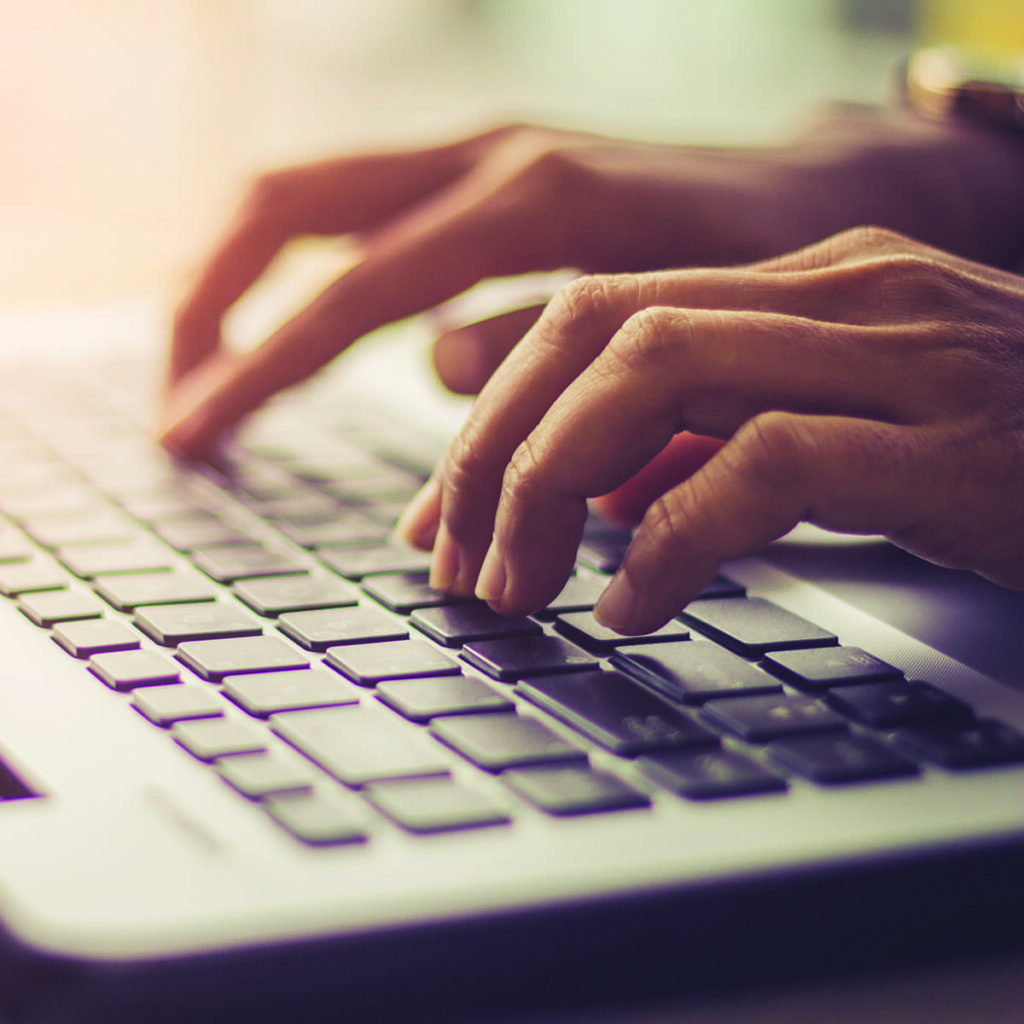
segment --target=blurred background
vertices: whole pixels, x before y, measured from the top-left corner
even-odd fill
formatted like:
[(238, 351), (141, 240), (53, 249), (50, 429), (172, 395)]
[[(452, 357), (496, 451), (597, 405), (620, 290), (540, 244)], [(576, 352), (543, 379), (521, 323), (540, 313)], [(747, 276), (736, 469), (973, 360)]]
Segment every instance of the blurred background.
[(523, 119), (654, 139), (721, 143), (775, 140), (807, 107), (828, 98), (881, 102), (888, 98), (890, 66), (914, 44), (952, 40), (1024, 50), (1024, 5), (1017, 0), (546, 0), (34, 0), (1, 0), (4, 54), (0, 64), (0, 306), (5, 308), (137, 296), (172, 296), (233, 206), (245, 182), (260, 169), (353, 149), (420, 141), (472, 131), (504, 120)]

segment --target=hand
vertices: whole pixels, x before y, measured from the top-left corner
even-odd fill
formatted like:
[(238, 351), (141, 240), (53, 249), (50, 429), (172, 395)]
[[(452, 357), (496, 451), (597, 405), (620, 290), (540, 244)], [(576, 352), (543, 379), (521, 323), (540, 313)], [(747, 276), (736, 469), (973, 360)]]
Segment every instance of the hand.
[[(831, 115), (782, 148), (714, 149), (644, 144), (537, 128), (507, 127), (444, 146), (399, 153), (355, 156), (268, 174), (258, 181), (177, 312), (162, 436), (168, 446), (185, 455), (203, 455), (220, 433), (276, 391), (304, 378), (373, 328), (441, 303), (484, 278), (569, 266), (589, 272), (640, 271), (666, 266), (731, 264), (771, 256), (860, 222), (887, 223), (970, 256), (998, 262), (1016, 250), (1022, 224), (1007, 211), (1022, 210), (1017, 149), (992, 133), (928, 122), (895, 112), (857, 110)], [(357, 264), (253, 352), (236, 356), (222, 349), (220, 320), (291, 238), (307, 234), (352, 236), (361, 247)], [(537, 309), (450, 333), (438, 341), (436, 356), (440, 376), (459, 391), (476, 391), (530, 325)]]
[(682, 429), (728, 440), (701, 469), (654, 500), (595, 612), (604, 623), (624, 633), (646, 632), (662, 625), (702, 589), (722, 560), (752, 552), (804, 520), (834, 531), (883, 534), (908, 550), (947, 566), (972, 569), (1002, 584), (1024, 588), (1024, 332), (1024, 279), (943, 253), (884, 230), (856, 229), (784, 257), (742, 268), (583, 278), (564, 289), (486, 386), (439, 470), (408, 511), (401, 528), (412, 541), (436, 540), (431, 582), (442, 589), (476, 593), (504, 614), (535, 613), (555, 596), (571, 572), (589, 498), (609, 492), (639, 470)]

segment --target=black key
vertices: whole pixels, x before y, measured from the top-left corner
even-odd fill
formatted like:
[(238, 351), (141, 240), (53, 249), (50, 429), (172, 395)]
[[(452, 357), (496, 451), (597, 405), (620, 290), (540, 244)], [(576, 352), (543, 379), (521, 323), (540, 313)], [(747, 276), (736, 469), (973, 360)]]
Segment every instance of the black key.
[(586, 765), (545, 765), (514, 769), (504, 773), (501, 778), (517, 792), (541, 809), (553, 815), (564, 816), (645, 807), (651, 803), (648, 797), (608, 772), (596, 770)]
[(315, 669), (305, 669), (225, 677), (223, 693), (250, 714), (262, 718), (278, 712), (355, 704), (359, 701), (358, 691), (347, 682), (333, 673)]
[(777, 740), (767, 748), (778, 761), (815, 782), (826, 784), (838, 784), (917, 774), (917, 765), (872, 739), (858, 735), (838, 734), (822, 734)]
[(275, 795), (261, 801), (261, 805), (274, 820), (296, 838), (307, 844), (315, 846), (332, 845), (365, 841), (366, 829), (358, 810), (348, 801), (316, 792), (304, 792)]
[(151, 574), (135, 576), (118, 576), (108, 577), (98, 582), (95, 588), (98, 595), (119, 611), (133, 611), (139, 607), (166, 604), (191, 603), (213, 601), (216, 596), (209, 583), (194, 573), (173, 571), (168, 573)]
[(127, 691), (142, 686), (176, 683), (181, 679), (176, 665), (163, 655), (150, 650), (122, 650), (99, 653), (89, 659), (89, 669), (111, 688), (121, 691)]
[(220, 757), (236, 754), (261, 752), (267, 749), (265, 734), (252, 723), (223, 717), (180, 721), (171, 726), (171, 735), (179, 744), (200, 760), (210, 762)]
[(785, 780), (746, 756), (726, 748), (706, 751), (686, 751), (657, 754), (642, 758), (638, 763), (647, 775), (660, 784), (689, 799), (704, 800), (786, 790), (787, 786)]
[(628, 756), (654, 750), (717, 746), (719, 741), (717, 736), (619, 672), (592, 671), (563, 676), (536, 677), (522, 681), (517, 690), (532, 701), (617, 754)]
[(425, 722), (437, 716), (514, 710), (514, 704), (506, 697), (482, 681), (472, 677), (456, 675), (424, 678), (393, 680), (380, 683), (375, 693), (381, 701), (413, 721)]
[(174, 558), (168, 550), (148, 541), (144, 540), (135, 543), (86, 545), (62, 548), (57, 551), (58, 560), (70, 571), (82, 579), (91, 579), (111, 575), (164, 572), (170, 569), (174, 563)]
[(368, 576), (386, 573), (405, 573), (429, 570), (432, 554), (394, 542), (371, 548), (321, 547), (316, 549), (317, 556), (331, 570), (351, 580), (358, 581)]
[(947, 768), (964, 768), (1024, 762), (1024, 736), (1008, 725), (996, 720), (980, 719), (967, 722), (945, 721), (919, 724), (899, 731), (898, 736), (909, 749)]
[(218, 773), (237, 791), (252, 799), (259, 799), (277, 794), (311, 790), (315, 779), (314, 772), (305, 764), (300, 764), (277, 753), (258, 752), (226, 756), (217, 759), (216, 765)]
[(925, 682), (911, 682), (900, 680), (844, 686), (827, 695), (828, 703), (835, 709), (861, 723), (876, 728), (891, 727), (938, 719), (969, 719), (973, 715), (969, 706)]
[(11, 598), (27, 593), (62, 589), (67, 585), (68, 577), (48, 558), (34, 557), (27, 561), (0, 565), (0, 593)]
[(610, 658), (613, 666), (657, 689), (675, 701), (695, 705), (713, 697), (781, 692), (781, 684), (745, 660), (714, 644), (702, 641), (618, 648)]
[(140, 648), (140, 639), (137, 633), (124, 623), (110, 619), (75, 620), (59, 624), (53, 630), (53, 639), (69, 653), (78, 658), (87, 658), (95, 654), (105, 652)]
[(416, 638), (387, 642), (358, 644), (332, 649), (325, 660), (344, 675), (363, 686), (372, 686), (383, 680), (432, 676), (455, 675), (459, 673), (459, 666), (450, 658), (425, 641)]
[(254, 579), (238, 582), (232, 589), (238, 597), (261, 615), (273, 617), (286, 612), (348, 607), (357, 605), (358, 593), (351, 585), (332, 577), (300, 576), (278, 577)]
[(340, 781), (354, 787), (385, 779), (440, 775), (448, 774), (449, 766), (440, 749), (430, 744), (415, 728), (395, 718), (386, 718), (382, 708), (377, 715), (356, 706), (291, 712), (273, 716), (270, 721), (275, 732)]
[(167, 726), (179, 721), (222, 716), (225, 703), (215, 694), (194, 683), (145, 687), (134, 691), (131, 704), (152, 722), (160, 726)]
[(764, 660), (765, 668), (774, 675), (801, 688), (820, 692), (833, 686), (898, 678), (903, 675), (899, 670), (873, 655), (857, 647), (827, 647), (781, 651), (767, 655)]
[(154, 606), (136, 612), (134, 621), (138, 628), (157, 643), (166, 646), (176, 646), (184, 641), (259, 635), (262, 631), (261, 624), (236, 605), (213, 602)]
[(700, 600), (718, 598), (744, 597), (747, 589), (726, 576), (718, 574), (705, 586), (694, 600)]
[(769, 694), (716, 700), (705, 703), (703, 713), (709, 720), (725, 728), (744, 739), (753, 742), (763, 742), (779, 737), (802, 733), (847, 730), (845, 719), (814, 698), (804, 695)]
[(502, 616), (481, 602), (419, 609), (410, 616), (409, 622), (436, 642), (448, 647), (459, 647), (466, 643), (496, 639), (536, 635), (542, 632), (541, 626), (531, 619)]
[(494, 678), (506, 681), (513, 681), (529, 676), (551, 673), (577, 672), (598, 667), (595, 657), (562, 637), (541, 634), (536, 636), (475, 642), (464, 647), (461, 656), (468, 662)]
[(369, 577), (363, 585), (363, 589), (367, 594), (380, 602), (393, 611), (405, 615), (417, 609), (422, 608), (465, 603), (469, 600), (431, 589), (429, 585), (429, 574), (425, 572), (390, 574)]
[(303, 574), (309, 572), (308, 568), (296, 559), (286, 554), (259, 546), (238, 545), (200, 548), (193, 551), (193, 561), (196, 567), (218, 582), (229, 583), (244, 579), (285, 575)]
[(774, 650), (829, 646), (837, 644), (839, 639), (833, 634), (762, 598), (705, 599), (688, 606), (681, 615), (682, 619), (725, 646), (747, 657), (757, 657)]
[(335, 509), (330, 518), (322, 522), (279, 523), (279, 529), (295, 543), (309, 549), (324, 546), (331, 548), (372, 544), (383, 542), (388, 535), (387, 528), (363, 516)]
[(279, 618), (279, 629), (308, 650), (323, 651), (335, 645), (362, 644), (376, 641), (399, 640), (408, 636), (408, 630), (404, 623), (375, 608), (358, 606), (338, 609), (326, 609), (288, 613)]
[(91, 594), (67, 590), (60, 590), (26, 594), (18, 600), (18, 608), (34, 623), (45, 628), (50, 628), (59, 623), (81, 620), (101, 618), (104, 608)]
[(377, 809), (407, 830), (417, 833), (431, 833), (506, 823), (511, 820), (507, 810), (490, 796), (469, 788), (449, 777), (389, 781), (373, 783), (367, 786), (364, 792), (367, 798)]
[(225, 675), (306, 668), (310, 662), (282, 640), (265, 635), (241, 638), (188, 641), (181, 644), (178, 649), (178, 658), (203, 678), (214, 681), (221, 680)]
[(585, 611), (593, 608), (608, 582), (607, 578), (582, 575), (574, 575), (569, 578), (562, 590), (542, 612), (538, 614), (538, 618), (551, 619), (563, 613)]
[(440, 718), (434, 720), (429, 727), (433, 734), (481, 768), (491, 771), (534, 764), (586, 760), (586, 753), (568, 742), (540, 721), (512, 713), (498, 713)]
[(688, 640), (690, 635), (690, 631), (677, 621), (671, 621), (663, 627), (651, 633), (639, 635), (625, 636), (598, 623), (591, 611), (579, 611), (559, 615), (555, 622), (556, 630), (588, 650), (602, 654), (610, 653), (617, 647), (641, 643), (656, 643)]
[(577, 557), (580, 564), (602, 573), (612, 573), (620, 566), (630, 542), (630, 536), (626, 534), (612, 534), (605, 536), (599, 535), (584, 539), (579, 546)]

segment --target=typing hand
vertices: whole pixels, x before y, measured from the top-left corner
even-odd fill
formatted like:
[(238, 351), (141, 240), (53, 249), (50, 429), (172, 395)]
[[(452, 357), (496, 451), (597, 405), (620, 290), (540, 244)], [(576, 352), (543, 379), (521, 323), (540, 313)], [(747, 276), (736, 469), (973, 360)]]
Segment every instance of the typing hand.
[(705, 465), (650, 504), (620, 569), (595, 609), (602, 622), (622, 632), (646, 632), (662, 625), (702, 589), (721, 560), (752, 552), (804, 520), (836, 531), (885, 534), (900, 546), (944, 565), (972, 569), (1002, 584), (1024, 588), (1024, 536), (1019, 527), (1024, 483), (1024, 279), (952, 256), (881, 229), (854, 229), (787, 256), (742, 268), (580, 278), (562, 291), (484, 389), (440, 468), (409, 509), (400, 528), (411, 541), (435, 541), (431, 583), (442, 589), (477, 593), (502, 613), (533, 613), (554, 598), (572, 569), (589, 498), (612, 491), (645, 465), (681, 430), (727, 439)]

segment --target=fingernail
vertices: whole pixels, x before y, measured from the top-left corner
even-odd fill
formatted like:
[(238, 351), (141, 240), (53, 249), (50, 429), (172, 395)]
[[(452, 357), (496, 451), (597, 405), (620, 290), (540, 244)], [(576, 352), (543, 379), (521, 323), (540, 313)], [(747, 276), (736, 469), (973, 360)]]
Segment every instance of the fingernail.
[(488, 602), (500, 601), (506, 587), (507, 575), (504, 558), (493, 540), (486, 554), (476, 583), (475, 594), (478, 598)]
[(599, 599), (594, 609), (594, 615), (600, 624), (621, 633), (630, 633), (633, 619), (638, 605), (638, 597), (628, 576), (620, 570), (613, 578)]
[(431, 478), (412, 499), (402, 514), (395, 528), (394, 533), (396, 537), (418, 548), (427, 549), (434, 545), (438, 529), (438, 521), (440, 509), (440, 487), (435, 478)]
[(442, 522), (438, 529), (434, 546), (430, 572), (430, 588), (441, 591), (451, 591), (460, 570), (461, 560), (460, 552), (458, 547)]

